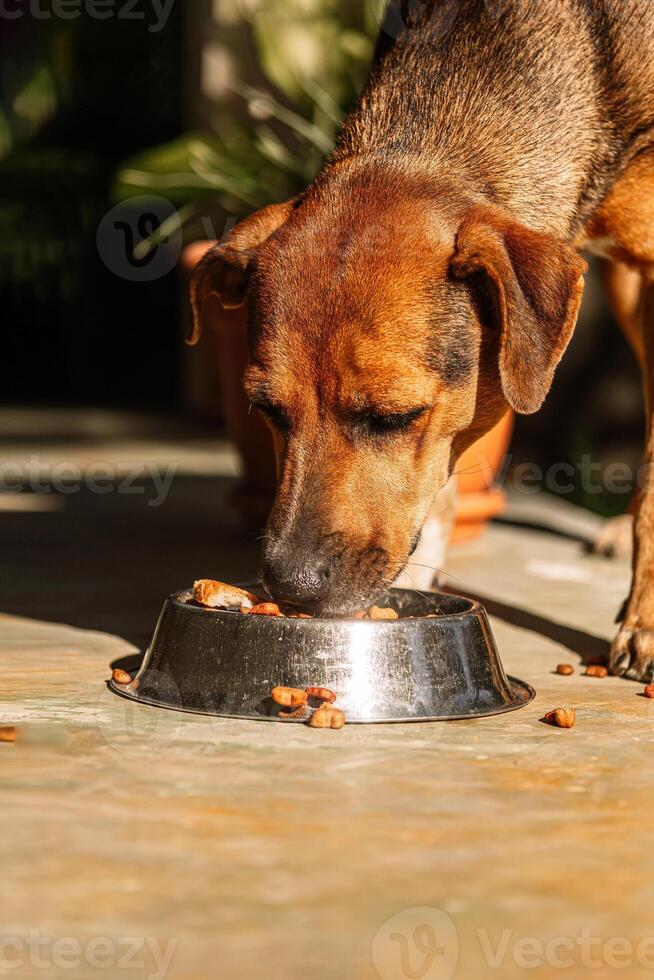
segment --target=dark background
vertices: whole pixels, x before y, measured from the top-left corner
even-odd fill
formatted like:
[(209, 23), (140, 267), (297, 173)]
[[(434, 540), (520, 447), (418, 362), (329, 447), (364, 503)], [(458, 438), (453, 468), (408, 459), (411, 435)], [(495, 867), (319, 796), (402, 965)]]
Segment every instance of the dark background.
[(27, 14), (14, 22), (0, 19), (0, 65), (3, 106), (13, 128), (12, 141), (0, 163), (0, 299), (5, 327), (0, 377), (3, 402), (87, 404), (159, 407), (172, 406), (178, 396), (179, 374), (176, 362), (178, 289), (175, 272), (153, 282), (130, 282), (113, 274), (102, 261), (96, 246), (96, 232), (102, 217), (112, 205), (109, 188), (120, 160), (137, 149), (170, 139), (180, 131), (183, 53), (182, 4), (175, 4), (165, 30), (150, 33), (147, 21), (97, 20), (83, 13), (71, 23), (53, 18), (39, 22)]

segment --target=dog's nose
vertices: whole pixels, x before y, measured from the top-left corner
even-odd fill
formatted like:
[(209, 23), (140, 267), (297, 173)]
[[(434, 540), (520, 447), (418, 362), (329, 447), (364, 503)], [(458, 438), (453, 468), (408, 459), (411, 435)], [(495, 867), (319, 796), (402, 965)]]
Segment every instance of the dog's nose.
[(265, 558), (263, 565), (263, 581), (267, 590), (275, 600), (301, 605), (311, 605), (319, 602), (328, 596), (331, 585), (331, 568), (329, 562), (321, 558), (308, 556), (301, 558), (297, 557), (289, 559), (279, 558)]

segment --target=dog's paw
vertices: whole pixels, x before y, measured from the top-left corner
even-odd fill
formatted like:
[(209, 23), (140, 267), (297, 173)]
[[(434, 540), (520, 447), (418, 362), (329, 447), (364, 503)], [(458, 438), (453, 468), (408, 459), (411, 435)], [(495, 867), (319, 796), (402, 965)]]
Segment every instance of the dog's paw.
[(632, 628), (625, 626), (618, 633), (612, 645), (610, 656), (610, 667), (613, 674), (645, 683), (651, 683), (654, 679), (654, 629)]
[(603, 524), (592, 543), (592, 551), (596, 554), (607, 557), (630, 558), (633, 548), (633, 516), (628, 514), (618, 516), (607, 521)]

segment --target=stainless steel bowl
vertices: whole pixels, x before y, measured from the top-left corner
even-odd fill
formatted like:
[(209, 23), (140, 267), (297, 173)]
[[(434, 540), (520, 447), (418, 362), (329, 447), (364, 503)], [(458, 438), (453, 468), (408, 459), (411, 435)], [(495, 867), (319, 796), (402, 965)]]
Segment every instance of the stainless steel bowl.
[[(391, 589), (379, 604), (393, 607), (403, 617), (395, 621), (275, 618), (204, 608), (193, 603), (191, 591), (174, 594), (166, 600), (150, 646), (138, 672), (129, 685), (109, 684), (116, 693), (143, 703), (219, 716), (275, 720), (279, 710), (268, 695), (273, 686), (324, 686), (334, 691), (349, 723), (432, 721), (481, 717), (517, 709), (533, 699), (535, 691), (525, 683), (505, 675), (484, 608), (477, 603), (462, 597), (439, 593), (422, 594), (411, 590)], [(424, 618), (434, 612), (437, 618)]]
[[(192, 592), (180, 592), (166, 599), (152, 641), (138, 673), (127, 686), (109, 682), (115, 693), (147, 704), (228, 717), (275, 720), (279, 710), (268, 694), (275, 685), (298, 687), (321, 686), (333, 690), (348, 722), (444, 721), (450, 719), (478, 718), (522, 707), (534, 697), (533, 687), (504, 673), (484, 608), (477, 603), (459, 596), (436, 593), (423, 594), (407, 589), (391, 589), (379, 604), (391, 606), (403, 617), (394, 621), (331, 619), (293, 619), (264, 616), (248, 616), (226, 610), (208, 609), (193, 603)], [(437, 618), (424, 618), (434, 612)]]

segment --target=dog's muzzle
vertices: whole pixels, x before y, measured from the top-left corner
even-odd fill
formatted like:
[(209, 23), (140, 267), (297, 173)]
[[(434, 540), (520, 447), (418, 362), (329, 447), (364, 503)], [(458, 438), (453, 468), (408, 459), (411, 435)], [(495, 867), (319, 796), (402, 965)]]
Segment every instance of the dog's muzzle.
[(288, 554), (287, 550), (273, 547), (264, 554), (262, 568), (264, 585), (268, 593), (277, 601), (308, 607), (317, 606), (326, 600), (332, 588), (333, 563), (331, 559), (308, 551), (299, 552), (293, 549), (292, 554)]

